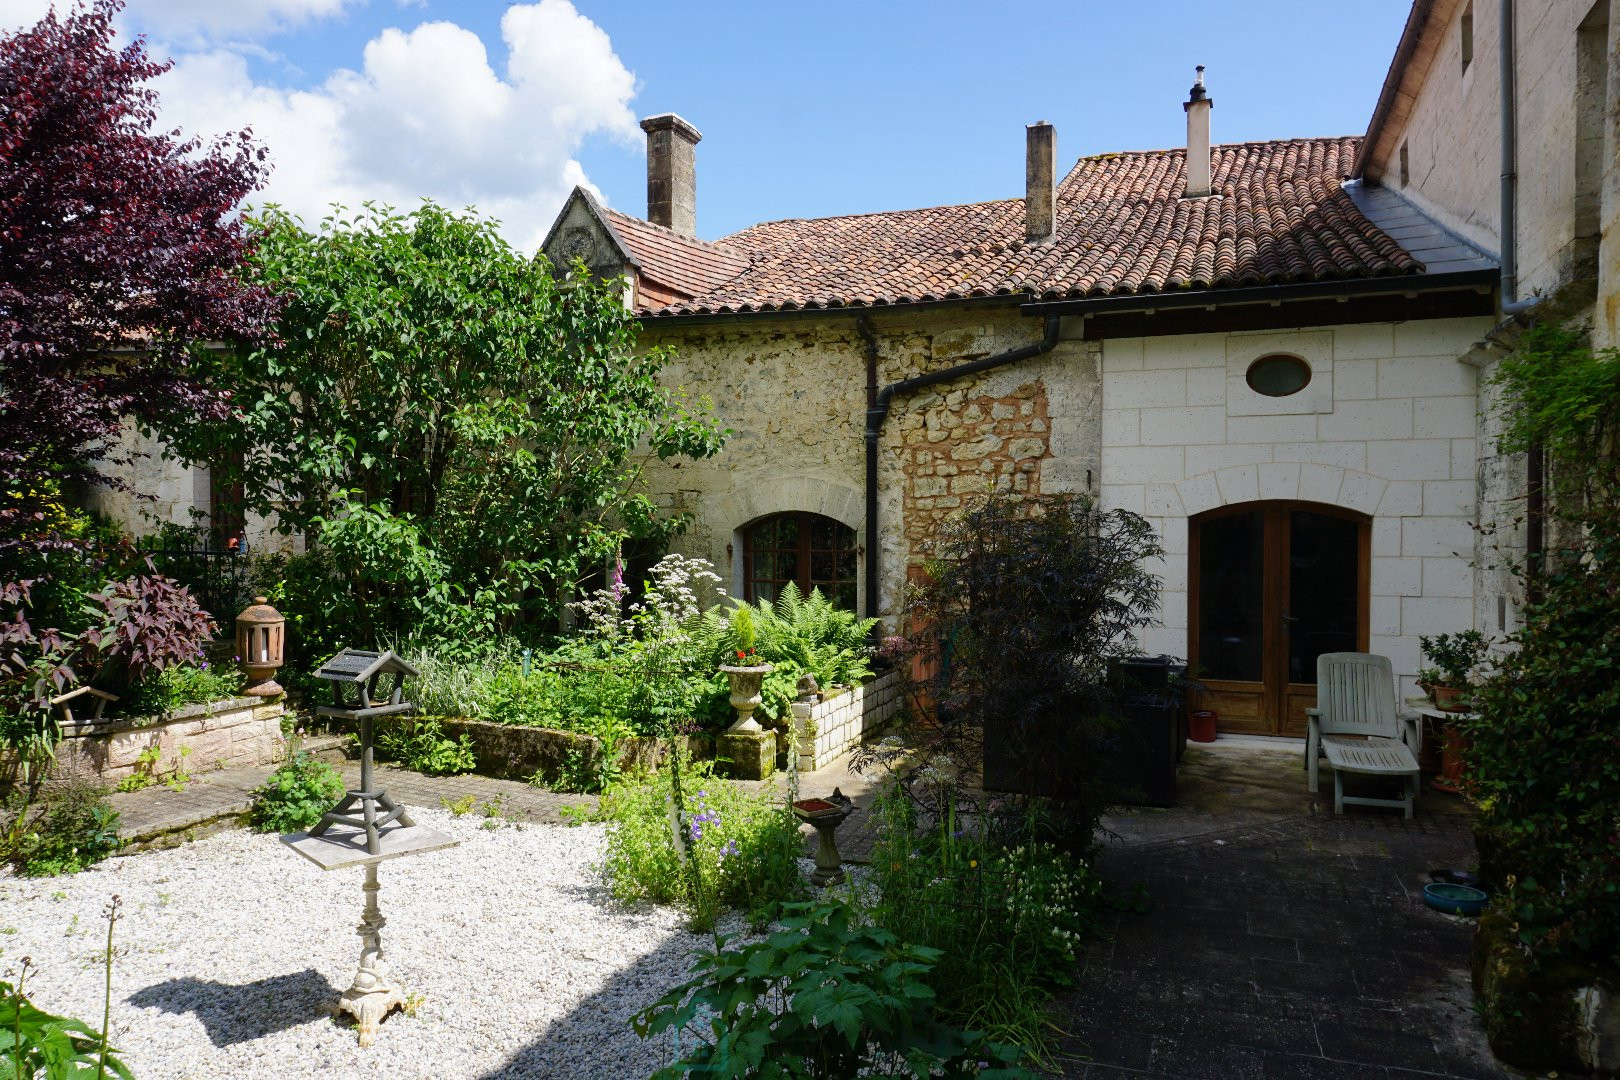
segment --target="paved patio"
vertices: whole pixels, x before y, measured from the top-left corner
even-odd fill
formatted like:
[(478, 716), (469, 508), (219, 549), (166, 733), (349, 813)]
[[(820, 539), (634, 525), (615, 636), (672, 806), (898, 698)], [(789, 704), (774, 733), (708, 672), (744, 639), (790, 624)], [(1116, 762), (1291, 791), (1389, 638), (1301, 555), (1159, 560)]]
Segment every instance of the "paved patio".
[(1148, 889), (1149, 911), (1111, 915), (1112, 938), (1087, 951), (1076, 989), (1058, 1001), (1068, 1077), (1260, 1077), (1266, 1080), (1407, 1080), (1437, 1076), (1481, 1078), (1517, 1076), (1492, 1059), (1472, 1007), (1468, 968), (1472, 921), (1439, 915), (1423, 906), (1421, 890), (1432, 868), (1473, 866), (1475, 856), (1468, 807), (1458, 797), (1426, 792), (1409, 822), (1396, 810), (1353, 807), (1342, 817), (1333, 816), (1331, 779), (1314, 799), (1306, 790), (1300, 749), (1224, 741), (1189, 748), (1181, 768), (1178, 808), (1138, 810), (1107, 819), (1117, 836), (1102, 856), (1101, 869), (1117, 893), (1139, 882)]
[[(170, 846), (241, 823), (248, 810), (251, 792), (265, 782), (275, 765), (199, 772), (182, 791), (158, 785), (140, 791), (111, 794), (110, 801), (120, 814), (119, 835), (133, 848)], [(471, 801), (475, 814), (490, 806), (507, 818), (538, 823), (560, 823), (569, 808), (596, 809), (597, 796), (546, 791), (522, 782), (472, 775), (434, 777), (379, 763), (380, 782), (394, 800), (407, 806), (439, 807)], [(825, 796), (838, 789), (864, 811), (875, 797), (875, 778), (849, 773), (846, 756), (817, 771), (800, 775), (802, 797)], [(872, 842), (870, 813), (856, 813), (839, 831), (840, 852), (851, 862), (866, 862)], [(340, 760), (341, 737), (311, 739), (308, 748), (334, 761), (349, 787), (358, 787), (359, 764)], [(815, 835), (809, 825), (802, 828), (808, 843)], [(776, 783), (787, 783), (779, 773)]]

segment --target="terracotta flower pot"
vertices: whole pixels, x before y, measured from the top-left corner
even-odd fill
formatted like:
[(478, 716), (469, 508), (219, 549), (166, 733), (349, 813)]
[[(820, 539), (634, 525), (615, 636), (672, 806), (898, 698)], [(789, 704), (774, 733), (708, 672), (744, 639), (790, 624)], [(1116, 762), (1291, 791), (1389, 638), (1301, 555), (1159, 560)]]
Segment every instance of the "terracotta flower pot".
[(1213, 710), (1196, 710), (1189, 713), (1188, 722), (1188, 737), (1193, 741), (1204, 743), (1216, 742), (1217, 732), (1218, 713)]

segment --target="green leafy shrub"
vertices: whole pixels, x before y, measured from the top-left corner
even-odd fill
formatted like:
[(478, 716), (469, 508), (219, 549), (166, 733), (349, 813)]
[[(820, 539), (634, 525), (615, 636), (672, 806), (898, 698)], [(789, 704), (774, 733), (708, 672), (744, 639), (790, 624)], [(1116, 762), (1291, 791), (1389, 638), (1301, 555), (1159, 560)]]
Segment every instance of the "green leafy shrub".
[(691, 866), (685, 865), (672, 823), (670, 786), (661, 780), (615, 787), (602, 797), (602, 813), (610, 820), (602, 872), (613, 895), (621, 901), (680, 904), (694, 911), (697, 925), (711, 924), (721, 905), (742, 909), (756, 926), (769, 921), (781, 903), (803, 896), (806, 888), (797, 863), (805, 848), (797, 820), (786, 807), (782, 793), (770, 786), (752, 793), (735, 782), (714, 777), (701, 766), (682, 780), (692, 791), (685, 799), (687, 838), (691, 844)]
[(1504, 361), (1496, 377), (1506, 428), (1499, 447), (1506, 453), (1543, 445), (1548, 467), (1551, 548), (1541, 560), (1515, 568), (1527, 597), (1519, 628), (1474, 698), (1475, 718), (1458, 721), (1471, 744), (1466, 757), (1468, 783), (1481, 811), (1478, 821), (1482, 866), (1498, 891), (1495, 905), (1515, 923), (1520, 943), (1539, 965), (1565, 959), (1620, 970), (1620, 743), (1614, 722), (1620, 711), (1620, 469), (1616, 459), (1613, 426), (1620, 413), (1620, 352), (1592, 353), (1569, 333), (1542, 329), (1531, 334), (1520, 351)]
[(138, 717), (156, 717), (187, 705), (207, 703), (235, 697), (242, 686), (242, 674), (231, 666), (211, 666), (207, 660), (200, 660), (195, 664), (184, 664), (168, 667), (149, 676), (133, 686), (119, 704), (120, 711), (126, 715)]
[(377, 733), (376, 744), (388, 757), (408, 769), (432, 776), (453, 775), (472, 771), (476, 765), (476, 756), (470, 737), (464, 734), (455, 739), (447, 737), (438, 718), (429, 717), (402, 721)]
[(344, 794), (345, 786), (340, 774), (330, 765), (300, 751), (268, 777), (265, 784), (253, 791), (249, 819), (250, 826), (258, 832), (288, 833), (308, 829), (317, 823), (323, 814), (332, 809)]
[(1053, 846), (1020, 837), (1006, 844), (969, 833), (949, 807), (934, 828), (918, 834), (916, 803), (894, 790), (877, 804), (878, 829), (870, 866), (878, 897), (871, 903), (871, 918), (906, 941), (936, 948), (942, 954), (926, 980), (936, 993), (941, 1015), (957, 1023), (985, 1029), (997, 1038), (1022, 1044), (1038, 1052), (1049, 1037), (1044, 1007), (1051, 988), (1072, 984), (1077, 949), (1100, 932), (1101, 880), (1088, 866)]
[(1470, 629), (1454, 633), (1419, 637), (1422, 654), (1435, 665), (1432, 670), (1440, 680), (1437, 685), (1458, 689), (1466, 689), (1472, 685), (1474, 675), (1488, 653), (1489, 643), (1481, 631)]
[(76, 779), (51, 792), (43, 810), (37, 810), (23, 801), (11, 811), (16, 816), (6, 832), (15, 837), (10, 857), (25, 876), (50, 876), (80, 871), (114, 853), (122, 843), (117, 834), (119, 814), (107, 801), (105, 789), (95, 784)]
[(1018, 1067), (1019, 1048), (991, 1042), (982, 1032), (961, 1029), (936, 1017), (928, 977), (940, 951), (904, 942), (884, 928), (862, 924), (844, 904), (789, 904), (780, 928), (764, 940), (733, 948), (734, 937), (720, 937), (714, 949), (700, 951), (693, 966), (694, 977), (633, 1018), (636, 1031), (645, 1038), (675, 1029), (686, 1052), (673, 1064), (655, 1073), (655, 1080), (672, 1080), (692, 1074), (730, 1078), (795, 1078), (835, 1080), (858, 1076), (1025, 1078), (1035, 1075)]

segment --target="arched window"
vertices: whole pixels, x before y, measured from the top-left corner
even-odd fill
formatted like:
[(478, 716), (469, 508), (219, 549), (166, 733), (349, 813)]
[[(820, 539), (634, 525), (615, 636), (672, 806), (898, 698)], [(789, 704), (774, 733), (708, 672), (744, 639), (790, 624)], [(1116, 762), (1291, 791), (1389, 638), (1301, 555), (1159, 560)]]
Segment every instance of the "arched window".
[(855, 610), (857, 565), (854, 530), (833, 519), (806, 512), (788, 512), (760, 519), (743, 530), (745, 598), (751, 601), (774, 600), (785, 583), (793, 581), (804, 595), (816, 587), (839, 607)]

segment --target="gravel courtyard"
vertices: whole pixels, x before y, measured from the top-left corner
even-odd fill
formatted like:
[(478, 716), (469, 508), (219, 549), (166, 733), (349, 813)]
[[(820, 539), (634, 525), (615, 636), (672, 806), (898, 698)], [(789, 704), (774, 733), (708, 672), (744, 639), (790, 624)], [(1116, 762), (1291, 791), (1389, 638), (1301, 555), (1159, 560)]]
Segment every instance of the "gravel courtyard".
[(380, 869), (384, 951), (407, 993), (420, 996), (411, 1015), (394, 1014), (383, 1024), (373, 1049), (361, 1051), (348, 1017), (334, 1018), (332, 1004), (349, 983), (358, 957), (363, 871), (357, 868), (324, 873), (270, 837), (234, 830), (176, 848), (110, 860), (71, 878), (29, 879), (0, 876), (0, 970), (13, 971), (26, 955), (41, 969), (29, 982), (30, 997), (43, 1008), (100, 1023), (104, 905), (115, 892), (123, 898), (113, 996), (113, 1040), (139, 1079), (222, 1077), (435, 1080), (506, 1077), (643, 1077), (670, 1060), (671, 1046), (641, 1042), (627, 1019), (686, 976), (691, 950), (707, 940), (684, 933), (679, 912), (660, 908), (625, 909), (612, 902), (591, 867), (602, 851), (602, 826), (503, 825), (490, 831), (481, 816), (415, 809), (418, 820), (458, 837), (457, 848), (384, 863)]

